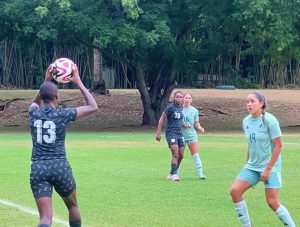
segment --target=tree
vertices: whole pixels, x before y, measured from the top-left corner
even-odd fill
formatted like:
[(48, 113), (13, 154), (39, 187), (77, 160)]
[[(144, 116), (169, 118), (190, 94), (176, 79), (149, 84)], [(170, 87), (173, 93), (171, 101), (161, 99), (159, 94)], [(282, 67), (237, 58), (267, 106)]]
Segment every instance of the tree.
[(188, 48), (188, 44), (192, 37), (193, 27), (199, 21), (198, 16), (202, 5), (197, 1), (176, 1), (142, 1), (128, 8), (124, 5), (124, 1), (106, 6), (109, 12), (104, 20), (108, 22), (96, 38), (99, 41), (98, 46), (123, 64), (127, 66), (131, 74), (135, 76), (144, 108), (143, 121), (143, 125), (155, 125), (163, 109), (169, 100), (171, 94), (176, 85), (176, 79), (181, 72), (186, 69), (182, 66), (191, 60), (182, 55), (184, 49)]
[(299, 13), (300, 0), (289, 1), (247, 0), (150, 0), (144, 1), (130, 0), (56, 0), (40, 1), (36, 0), (12, 0), (8, 1), (0, 1), (0, 57), (0, 82), (3, 86), (34, 87), (42, 80), (42, 72), (50, 61), (59, 56), (72, 56), (80, 66), (83, 75), (89, 74), (91, 78), (83, 78), (84, 82), (92, 85), (101, 80), (101, 58), (108, 59), (124, 69), (125, 77), (134, 78), (134, 87), (138, 88), (144, 108), (143, 125), (155, 125), (167, 103), (173, 90), (179, 82), (181, 86), (192, 85), (198, 74), (205, 74), (207, 83), (203, 86), (213, 86), (217, 83), (232, 83), (241, 87), (251, 86), (256, 83), (263, 87), (283, 86), (287, 84), (300, 85)]
[[(286, 2), (284, 1), (250, 0), (252, 1), (236, 0), (234, 1), (235, 11), (233, 17), (237, 23), (243, 24), (242, 28), (245, 34), (244, 39), (248, 46), (243, 51), (245, 56), (251, 55), (252, 61), (253, 62), (252, 71), (256, 76), (256, 80), (260, 82), (262, 87), (283, 86), (289, 79), (289, 75), (287, 67), (292, 67), (291, 60), (297, 58), (295, 54), (299, 48), (297, 44), (299, 39), (298, 33), (295, 25), (298, 23), (299, 8), (300, 0)], [(292, 47), (294, 50), (290, 51)]]

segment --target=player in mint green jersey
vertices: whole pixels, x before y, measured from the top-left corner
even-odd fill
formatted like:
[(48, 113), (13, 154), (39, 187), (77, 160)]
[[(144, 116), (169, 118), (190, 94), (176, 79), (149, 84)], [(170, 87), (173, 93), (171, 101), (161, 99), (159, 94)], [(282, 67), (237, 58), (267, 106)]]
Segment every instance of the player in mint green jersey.
[(246, 203), (242, 195), (251, 187), (257, 184), (261, 181), (264, 183), (266, 200), (269, 206), (275, 213), (284, 225), (285, 226), (294, 227), (296, 226), (287, 209), (279, 202), (279, 191), (282, 186), (281, 181), (281, 152), (282, 144), (281, 139), (282, 135), (278, 120), (271, 114), (265, 111), (266, 103), (264, 96), (258, 92), (253, 92), (247, 96), (247, 107), (249, 114), (243, 121), (243, 129), (248, 142), (247, 159), (247, 163), (238, 175), (231, 188), (230, 192), (237, 215), (241, 222), (243, 227), (250, 227), (251, 224)]
[(199, 150), (198, 136), (197, 131), (204, 133), (204, 128), (200, 126), (199, 119), (199, 113), (197, 109), (191, 105), (192, 103), (192, 96), (188, 93), (184, 95), (183, 118), (183, 124), (182, 131), (185, 142), (188, 146), (195, 164), (196, 169), (200, 180), (202, 180), (206, 179), (205, 175), (203, 173), (203, 169), (201, 160), (199, 154), (198, 150)]

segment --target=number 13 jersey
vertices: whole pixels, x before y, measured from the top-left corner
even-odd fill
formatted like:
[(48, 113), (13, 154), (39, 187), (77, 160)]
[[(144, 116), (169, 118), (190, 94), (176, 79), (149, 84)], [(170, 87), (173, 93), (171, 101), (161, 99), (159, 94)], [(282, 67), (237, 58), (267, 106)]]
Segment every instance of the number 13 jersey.
[(61, 159), (66, 159), (65, 142), (66, 130), (67, 126), (70, 121), (75, 121), (77, 112), (75, 108), (60, 108), (44, 107), (40, 108), (36, 105), (31, 105), (29, 109), (29, 122), (31, 131), (32, 141), (33, 146), (31, 160), (34, 161), (40, 160)]

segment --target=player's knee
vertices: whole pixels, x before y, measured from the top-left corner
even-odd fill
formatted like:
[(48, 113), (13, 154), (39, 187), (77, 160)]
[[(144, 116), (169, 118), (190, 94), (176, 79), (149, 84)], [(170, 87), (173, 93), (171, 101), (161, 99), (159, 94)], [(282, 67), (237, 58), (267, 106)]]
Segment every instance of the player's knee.
[(172, 151), (172, 156), (175, 158), (179, 158), (179, 152), (177, 151)]
[(266, 200), (270, 208), (275, 211), (276, 209), (277, 211), (277, 209), (280, 205), (278, 198), (273, 198), (273, 197), (271, 198), (266, 198)]
[(75, 193), (75, 190), (72, 194), (71, 192), (71, 195), (67, 196), (69, 197), (63, 198), (63, 199), (66, 205), (69, 210), (74, 208), (78, 207), (77, 201)]
[(240, 194), (240, 191), (237, 187), (233, 186), (232, 186), (230, 190), (230, 194), (232, 198), (234, 198)]
[(74, 200), (69, 200), (65, 203), (66, 205), (69, 210), (75, 208), (79, 207), (78, 206), (76, 201)]

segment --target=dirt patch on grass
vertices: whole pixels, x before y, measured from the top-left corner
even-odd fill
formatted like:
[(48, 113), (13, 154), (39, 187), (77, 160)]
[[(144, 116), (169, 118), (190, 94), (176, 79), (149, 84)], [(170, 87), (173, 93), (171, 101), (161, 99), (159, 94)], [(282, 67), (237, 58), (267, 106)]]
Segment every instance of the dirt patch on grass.
[[(97, 112), (88, 117), (71, 124), (71, 129), (92, 130), (129, 130), (139, 128), (142, 122), (143, 108), (139, 94), (137, 90), (111, 90), (109, 95), (94, 95), (100, 108)], [(228, 90), (206, 89), (181, 89), (182, 91), (191, 93), (193, 97), (193, 105), (199, 109), (201, 124), (208, 130), (220, 130), (224, 131), (240, 129), (242, 120), (247, 114), (245, 99), (252, 90)], [(274, 114), (280, 121), (283, 128), (299, 131), (300, 127), (300, 90), (263, 90), (262, 92), (266, 97), (268, 101), (268, 111)], [(30, 98), (17, 97), (16, 91), (12, 91), (15, 101), (8, 97), (0, 98), (0, 130), (14, 130), (24, 128), (28, 128), (28, 115), (27, 110), (30, 103)], [(84, 104), (84, 100), (78, 91), (70, 91), (60, 90), (61, 100), (60, 106), (75, 107)]]

